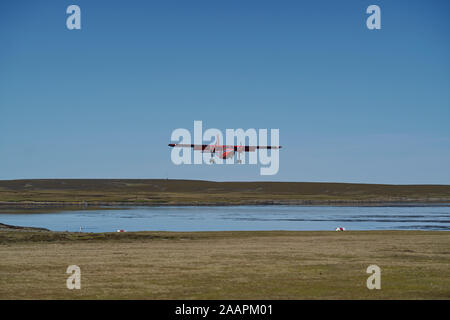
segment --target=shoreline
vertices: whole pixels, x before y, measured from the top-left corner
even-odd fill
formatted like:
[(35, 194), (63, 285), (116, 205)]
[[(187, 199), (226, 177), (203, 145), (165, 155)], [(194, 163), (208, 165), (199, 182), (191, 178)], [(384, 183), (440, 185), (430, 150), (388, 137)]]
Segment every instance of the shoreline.
[(0, 232), (4, 231), (13, 232), (22, 232), (26, 231), (33, 232), (56, 232), (45, 228), (34, 227), (30, 227), (22, 226), (11, 225), (0, 223)]
[(440, 200), (406, 200), (402, 201), (368, 200), (277, 200), (258, 200), (234, 202), (169, 202), (100, 202), (96, 201), (92, 202), (67, 202), (53, 201), (31, 202), (0, 202), (0, 214), (2, 210), (15, 209), (65, 209), (69, 210), (80, 209), (92, 210), (109, 209), (115, 208), (120, 209), (144, 207), (200, 207), (207, 206), (214, 207), (237, 206), (316, 206), (357, 207), (432, 207), (440, 206), (445, 207), (450, 206), (450, 200), (446, 199)]
[(99, 241), (116, 240), (121, 241), (145, 239), (149, 240), (154, 239), (163, 239), (168, 238), (182, 240), (185, 236), (191, 239), (209, 237), (217, 238), (228, 237), (244, 237), (282, 235), (282, 236), (298, 234), (332, 235), (337, 234), (375, 234), (379, 235), (396, 234), (422, 234), (420, 233), (449, 235), (450, 232), (446, 230), (403, 230), (399, 229), (377, 230), (350, 230), (342, 232), (338, 232), (333, 230), (232, 230), (210, 231), (173, 231), (161, 230), (157, 231), (151, 230), (119, 232), (100, 232), (56, 231), (44, 228), (38, 227), (17, 226), (0, 223), (0, 245), (7, 243), (15, 242), (19, 239), (19, 242), (30, 242), (41, 241), (48, 242), (97, 240)]

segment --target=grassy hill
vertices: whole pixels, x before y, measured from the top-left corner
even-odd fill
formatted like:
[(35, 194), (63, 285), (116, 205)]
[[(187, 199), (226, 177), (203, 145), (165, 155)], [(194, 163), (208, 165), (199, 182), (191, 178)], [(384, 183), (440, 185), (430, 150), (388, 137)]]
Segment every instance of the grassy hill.
[(331, 183), (286, 182), (217, 182), (193, 180), (133, 179), (38, 179), (34, 180), (0, 180), (0, 207), (18, 205), (22, 206), (99, 205), (233, 205), (256, 204), (296, 204), (300, 205), (315, 204), (319, 205), (334, 204), (367, 205), (385, 203), (450, 203), (450, 185), (389, 185), (367, 184)]

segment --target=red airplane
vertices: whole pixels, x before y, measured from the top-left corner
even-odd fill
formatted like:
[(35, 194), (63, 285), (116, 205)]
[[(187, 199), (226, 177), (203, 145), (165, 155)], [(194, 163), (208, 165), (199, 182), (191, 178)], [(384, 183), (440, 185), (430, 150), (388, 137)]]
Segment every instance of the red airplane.
[(215, 163), (213, 158), (216, 153), (219, 158), (224, 159), (228, 159), (233, 157), (237, 152), (238, 158), (237, 163), (242, 163), (240, 156), (242, 152), (253, 152), (259, 149), (281, 149), (283, 146), (248, 146), (224, 145), (219, 145), (219, 137), (217, 136), (215, 145), (199, 144), (169, 144), (170, 147), (193, 148), (193, 150), (199, 150), (203, 153), (211, 153), (210, 163)]

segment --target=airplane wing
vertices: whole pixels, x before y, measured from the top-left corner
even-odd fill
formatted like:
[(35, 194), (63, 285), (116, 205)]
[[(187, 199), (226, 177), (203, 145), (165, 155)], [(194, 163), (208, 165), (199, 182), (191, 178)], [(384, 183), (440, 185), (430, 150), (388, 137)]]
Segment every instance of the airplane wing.
[(281, 146), (234, 146), (236, 152), (239, 148), (243, 148), (245, 152), (252, 152), (258, 149), (280, 149), (283, 147)]
[(192, 148), (195, 150), (199, 150), (203, 152), (210, 152), (213, 150), (221, 150), (223, 146), (210, 145), (202, 144), (204, 145), (196, 144), (169, 144), (170, 147)]

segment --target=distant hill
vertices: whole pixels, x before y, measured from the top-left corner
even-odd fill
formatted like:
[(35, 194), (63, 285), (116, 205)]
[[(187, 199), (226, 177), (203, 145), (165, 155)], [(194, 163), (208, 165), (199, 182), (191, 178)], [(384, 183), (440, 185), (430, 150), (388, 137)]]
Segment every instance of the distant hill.
[(35, 179), (31, 180), (0, 180), (0, 206), (49, 206), (72, 205), (82, 206), (95, 205), (250, 205), (260, 204), (335, 205), (371, 205), (403, 203), (450, 203), (450, 185), (392, 185), (370, 184), (291, 182), (217, 182), (194, 180), (134, 179)]

